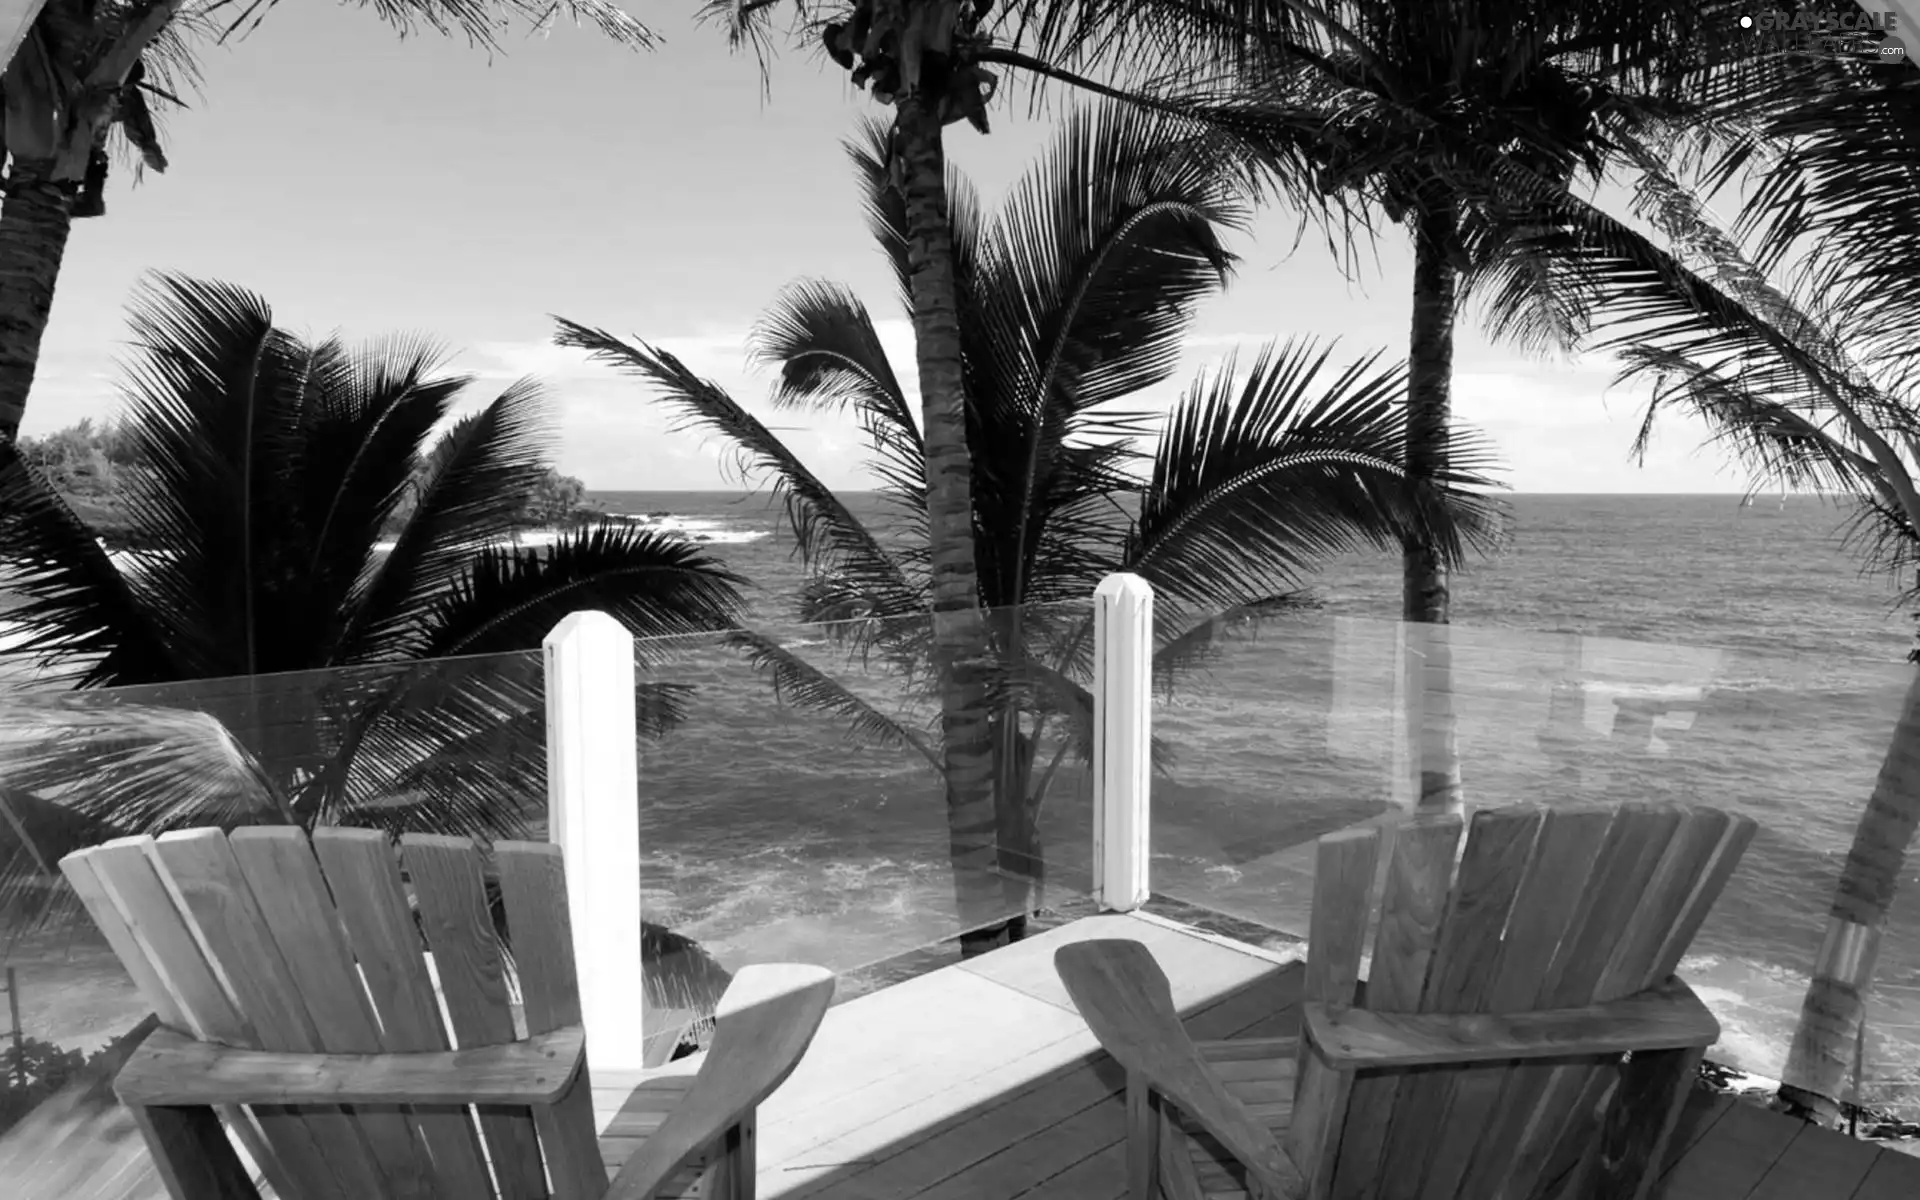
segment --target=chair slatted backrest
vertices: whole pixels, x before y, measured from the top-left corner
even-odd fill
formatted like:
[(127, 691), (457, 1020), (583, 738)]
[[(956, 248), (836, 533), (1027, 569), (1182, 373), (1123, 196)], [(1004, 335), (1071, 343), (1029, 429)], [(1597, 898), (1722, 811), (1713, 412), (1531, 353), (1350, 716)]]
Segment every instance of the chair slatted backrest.
[[(424, 1052), (502, 1044), (581, 1022), (561, 854), (557, 846), (503, 842), (492, 848), (522, 995), (525, 1032), (516, 1029), (504, 961), (485, 891), (487, 857), (467, 839), (407, 834), (397, 857), (386, 834), (372, 830), (265, 827), (223, 832), (205, 829), (117, 840), (68, 856), (61, 867), (161, 1021), (202, 1040), (246, 1048), (306, 1053)], [(584, 1071), (552, 1108), (444, 1106), (252, 1106), (227, 1113), (274, 1188), (286, 1200), (540, 1199), (549, 1196), (598, 1198), (607, 1188), (591, 1106), (591, 1084)]]
[[(1505, 808), (1475, 812), (1462, 847), (1462, 821), (1456, 816), (1415, 817), (1393, 830), (1364, 1005), (1374, 1011), (1460, 1014), (1538, 1011), (1618, 1000), (1670, 977), (1753, 836), (1754, 822), (1714, 810), (1638, 804), (1607, 808)], [(1618, 1073), (1612, 1058), (1359, 1072), (1339, 1135), (1330, 1194), (1338, 1200), (1448, 1200), (1531, 1195), (1599, 1103)], [(1368, 915), (1382, 832), (1368, 829), (1322, 839), (1304, 995), (1312, 1001), (1351, 1003), (1361, 941), (1348, 927)], [(1341, 906), (1322, 925), (1322, 905)]]

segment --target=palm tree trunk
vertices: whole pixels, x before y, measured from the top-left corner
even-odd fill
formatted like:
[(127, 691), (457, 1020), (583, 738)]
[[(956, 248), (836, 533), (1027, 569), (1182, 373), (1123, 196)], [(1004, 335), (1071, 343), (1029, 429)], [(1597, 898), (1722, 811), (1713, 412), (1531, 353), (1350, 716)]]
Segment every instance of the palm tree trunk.
[(1920, 828), (1920, 672), (1918, 668), (1906, 692), (1886, 756), (1849, 849), (1830, 909), (1829, 920), (1791, 1046), (1779, 1097), (1787, 1105), (1830, 1125), (1840, 1117), (1838, 1102), (1864, 1022), (1864, 994), (1872, 978), (1882, 929), (1904, 867), (1907, 852)]
[(988, 949), (1002, 937), (1000, 929), (981, 930), (1003, 917), (1002, 886), (996, 872), (996, 823), (992, 734), (988, 702), (992, 663), (984, 614), (980, 608), (974, 547), (971, 465), (966, 438), (966, 410), (950, 227), (948, 221), (942, 129), (932, 97), (909, 91), (896, 100), (896, 154), (900, 157), (909, 242), (908, 251), (928, 490), (934, 664), (940, 689), (950, 852), (959, 917), (963, 928), (962, 954)]
[[(1448, 624), (1450, 607), (1449, 572), (1431, 539), (1416, 531), (1403, 542), (1403, 621), (1407, 623), (1410, 676), (1409, 697), (1416, 708), (1408, 727), (1414, 742), (1414, 805), (1421, 811), (1458, 811), (1462, 800)], [(1418, 490), (1446, 469), (1449, 459), (1450, 400), (1458, 274), (1451, 255), (1458, 235), (1458, 205), (1451, 195), (1427, 201), (1416, 213), (1414, 287), (1409, 359), (1407, 468), (1409, 490)]]
[(0, 204), (0, 441), (10, 442), (17, 436), (29, 395), (71, 227), (75, 191), (72, 185), (55, 180), (53, 162), (15, 158), (7, 179), (4, 202)]

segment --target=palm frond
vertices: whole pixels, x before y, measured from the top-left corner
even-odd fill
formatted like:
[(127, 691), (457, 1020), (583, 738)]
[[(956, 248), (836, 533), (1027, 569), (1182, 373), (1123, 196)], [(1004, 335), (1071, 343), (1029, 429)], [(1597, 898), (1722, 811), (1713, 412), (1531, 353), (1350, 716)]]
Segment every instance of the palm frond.
[[(866, 116), (858, 122), (858, 133), (844, 143), (858, 182), (870, 230), (893, 269), (903, 311), (912, 312), (911, 274), (908, 258), (908, 226), (904, 198), (892, 185), (888, 167), (891, 126)], [(975, 292), (980, 273), (985, 228), (978, 194), (971, 182), (950, 163), (947, 168), (946, 191), (956, 290), (962, 304)]]
[(773, 396), (776, 406), (796, 405), (834, 409), (853, 404), (868, 442), (885, 492), (908, 511), (922, 506), (925, 472), (924, 449), (914, 411), (881, 345), (865, 306), (843, 285), (807, 279), (784, 289), (748, 336), (751, 358), (780, 371), (781, 384)]
[(366, 824), (393, 832), (443, 832), (491, 838), (526, 836), (528, 822), (543, 814), (547, 792), (543, 655), (536, 649), (339, 672), (317, 681), (317, 722), (327, 730), (326, 751), (314, 769), (299, 774), (291, 802), (302, 824)]
[(1920, 317), (1920, 306), (1909, 283), (1920, 260), (1920, 135), (1920, 78), (1910, 68), (1835, 62), (1804, 72), (1755, 104), (1767, 117), (1767, 134), (1784, 148), (1748, 199), (1737, 231), (1760, 235), (1756, 261), (1768, 271), (1780, 267), (1790, 255), (1803, 254), (1819, 265), (1811, 286), (1832, 294), (1864, 336), (1893, 336), (1909, 343)]
[(424, 485), (414, 511), (387, 554), (374, 565), (356, 589), (351, 614), (339, 638), (340, 652), (348, 662), (421, 657), (432, 636), (417, 618), (420, 611), (464, 576), (473, 558), (515, 525), (525, 496), (534, 491), (545, 474), (552, 434), (551, 415), (543, 390), (530, 379), (513, 383), (479, 412), (463, 419), (446, 434), (453, 448)]
[(936, 770), (943, 770), (942, 757), (926, 736), (891, 715), (765, 634), (752, 630), (736, 630), (722, 636), (721, 642), (746, 656), (750, 663), (769, 678), (778, 700), (808, 710), (830, 714), (845, 721), (848, 738), (856, 743), (914, 750)]
[(1475, 491), (1492, 485), (1481, 473), (1486, 455), (1472, 436), (1455, 434), (1448, 467), (1410, 509), (1405, 482), (1404, 366), (1381, 366), (1378, 354), (1330, 369), (1332, 347), (1301, 340), (1265, 348), (1240, 383), (1232, 359), (1210, 375), (1202, 375), (1175, 409), (1159, 446), (1125, 564), (1148, 580), (1171, 609), (1220, 607), (1298, 589), (1307, 571), (1327, 558), (1366, 545), (1392, 550), (1414, 532), (1436, 545), (1446, 561), (1459, 562), (1468, 542), (1491, 536), (1496, 513)]
[(6, 569), (10, 588), (28, 601), (8, 615), (25, 636), (15, 653), (34, 656), (48, 669), (71, 664), (83, 667), (82, 686), (123, 678), (153, 680), (176, 676), (182, 668), (173, 653), (174, 633), (162, 612), (144, 601), (135, 580), (122, 572), (95, 536), (51, 486), (39, 470), (23, 460), (15, 443), (0, 444), (0, 562)]
[(1324, 604), (1308, 591), (1296, 590), (1258, 598), (1223, 609), (1191, 624), (1179, 632), (1164, 636), (1154, 651), (1152, 666), (1155, 686), (1171, 693), (1183, 676), (1218, 662), (1231, 644), (1255, 639), (1267, 623), (1321, 609)]
[(1707, 424), (1713, 441), (1759, 476), (1790, 488), (1872, 494), (1889, 503), (1902, 503), (1898, 488), (1872, 457), (1851, 447), (1845, 427), (1836, 432), (1794, 405), (1774, 399), (1764, 387), (1733, 365), (1733, 370), (1649, 345), (1622, 349), (1623, 380), (1650, 377), (1654, 386), (1631, 449), (1635, 457), (1644, 459), (1660, 417), (1673, 407), (1695, 414)]
[(139, 591), (168, 630), (171, 657), (192, 675), (211, 676), (253, 673), (313, 664), (275, 660), (282, 622), (302, 623), (312, 614), (298, 610), (300, 596), (275, 596), (270, 583), (292, 568), (299, 524), (296, 502), (285, 486), (300, 452), (299, 429), (309, 381), (339, 354), (337, 344), (308, 345), (276, 328), (264, 298), (229, 284), (158, 272), (144, 279), (129, 308), (133, 358), (123, 366), (128, 436), (145, 467), (124, 491), (124, 505), (136, 544), (154, 548), (141, 564)]
[(908, 402), (877, 335), (865, 305), (847, 287), (824, 280), (801, 280), (784, 288), (748, 333), (749, 360), (780, 371), (780, 385), (773, 397), (775, 405), (836, 410), (851, 404), (862, 410), (883, 414), (910, 432), (916, 427)]
[[(473, 44), (491, 50), (500, 49), (502, 35), (521, 25), (529, 35), (547, 33), (559, 18), (593, 28), (616, 43), (638, 49), (651, 49), (660, 41), (648, 26), (612, 0), (353, 0), (357, 7), (372, 9), (378, 18), (406, 36), (425, 27), (446, 36), (458, 32)], [(203, 11), (224, 17), (224, 35), (250, 33), (281, 0), (216, 0)]]
[[(1224, 286), (1233, 258), (1221, 238), (1246, 216), (1191, 125), (1163, 115), (1109, 103), (1071, 115), (1047, 155), (1016, 186), (988, 230), (978, 341), (984, 348), (969, 372), (981, 458), (996, 465), (984, 471), (983, 521), (991, 530), (1004, 512), (1006, 541), (1017, 547), (999, 604), (1049, 599), (1025, 589), (1051, 517), (1080, 497), (1058, 486), (1062, 474), (1093, 482), (1092, 491), (1111, 491), (1107, 452), (1081, 452), (1080, 472), (1059, 471), (1071, 440), (1123, 438), (1140, 430), (1138, 417), (1100, 410), (1171, 377), (1198, 301)], [(1084, 540), (1055, 533), (1056, 549), (1067, 550)]]
[(0, 853), (0, 897), (13, 906), (7, 921), (54, 921), (73, 913), (65, 883), (45, 878), (43, 865), (105, 838), (210, 824), (229, 825), (284, 822), (290, 815), (257, 761), (218, 719), (201, 712), (140, 702), (141, 688), (122, 692), (32, 696), (0, 704), (0, 722), (9, 732), (0, 742), (0, 772), (9, 819), (0, 823), (0, 843), (18, 841), (11, 854)]
[(650, 384), (658, 401), (676, 413), (685, 427), (704, 428), (720, 435), (735, 454), (735, 466), (749, 481), (771, 480), (803, 558), (817, 569), (836, 571), (854, 579), (888, 611), (908, 611), (920, 606), (922, 591), (913, 584), (870, 530), (777, 436), (722, 389), (695, 374), (670, 353), (640, 342), (631, 344), (605, 332), (557, 318), (556, 344), (587, 350), (593, 360), (612, 365)]
[(562, 534), (550, 547), (519, 549), (486, 548), (423, 615), (433, 631), (420, 656), (429, 659), (532, 649), (568, 614), (586, 609), (607, 612), (641, 639), (733, 628), (743, 620), (738, 587), (746, 581), (698, 544), (660, 531), (621, 525), (596, 525)]

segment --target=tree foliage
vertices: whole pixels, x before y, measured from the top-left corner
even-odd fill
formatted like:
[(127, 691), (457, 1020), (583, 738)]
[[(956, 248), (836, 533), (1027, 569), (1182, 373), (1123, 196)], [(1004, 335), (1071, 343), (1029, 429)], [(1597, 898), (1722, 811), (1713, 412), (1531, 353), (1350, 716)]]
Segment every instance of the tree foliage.
[[(232, 285), (157, 275), (135, 302), (124, 432), (140, 461), (124, 503), (141, 554), (110, 555), (34, 461), (0, 445), (0, 565), (25, 603), (12, 613), (26, 653), (111, 694), (33, 695), (9, 702), (0, 754), (0, 906), (31, 900), (63, 850), (124, 833), (253, 821), (364, 824), (390, 829), (514, 836), (543, 811), (546, 774), (541, 640), (565, 615), (584, 608), (607, 612), (643, 638), (739, 625), (739, 579), (697, 545), (657, 531), (599, 524), (567, 531), (548, 547), (516, 548), (506, 541), (546, 475), (550, 425), (540, 387), (523, 379), (454, 424), (390, 547), (380, 544), (431, 436), (472, 384), (440, 370), (441, 352), (419, 339), (396, 338), (364, 347), (304, 339), (278, 327), (262, 298)], [(653, 687), (639, 707), (654, 731), (679, 717), (678, 693)]]
[[(948, 183), (975, 487), (974, 547), (998, 668), (993, 688), (1001, 792), (1024, 800), (1000, 830), (1001, 850), (1032, 861), (1033, 807), (1054, 772), (1034, 760), (1051, 734), (1055, 754), (1087, 754), (1091, 745), (1091, 622), (1083, 603), (1104, 576), (1126, 570), (1156, 588), (1156, 674), (1163, 683), (1204, 662), (1233, 631), (1300, 606), (1313, 569), (1346, 550), (1392, 546), (1416, 528), (1459, 556), (1498, 525), (1472, 441), (1440, 480), (1410, 491), (1405, 485), (1404, 369), (1371, 354), (1340, 362), (1332, 347), (1294, 339), (1198, 376), (1164, 420), (1138, 404), (1141, 393), (1172, 378), (1197, 304), (1222, 288), (1234, 263), (1223, 238), (1245, 219), (1236, 191), (1182, 122), (1136, 109), (1105, 106), (1069, 116), (1050, 150), (989, 217), (959, 175)], [(747, 481), (770, 484), (808, 571), (794, 608), (800, 620), (826, 622), (850, 654), (880, 656), (908, 680), (931, 686), (926, 466), (915, 410), (862, 302), (843, 286), (809, 279), (785, 289), (754, 330), (753, 357), (778, 371), (777, 408), (852, 412), (861, 424), (887, 520), (870, 526), (747, 407), (663, 349), (562, 320), (559, 340), (636, 376), (689, 428), (719, 436)], [(841, 715), (854, 736), (912, 748), (938, 764), (938, 742), (770, 637), (742, 633), (734, 639), (789, 700)], [(874, 122), (849, 147), (871, 228), (906, 299), (908, 274), (904, 204), (889, 182), (886, 128)]]

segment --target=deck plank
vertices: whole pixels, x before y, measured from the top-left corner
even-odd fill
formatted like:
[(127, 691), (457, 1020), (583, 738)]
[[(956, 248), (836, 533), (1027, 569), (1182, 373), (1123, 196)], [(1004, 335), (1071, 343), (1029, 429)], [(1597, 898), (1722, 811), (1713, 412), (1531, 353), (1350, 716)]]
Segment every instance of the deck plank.
[[(759, 1195), (768, 1200), (949, 1200), (982, 1195), (1024, 1200), (1125, 1200), (1123, 1079), (1071, 1008), (1051, 963), (1057, 946), (1094, 937), (1129, 936), (1146, 943), (1166, 970), (1189, 1030), (1197, 1038), (1284, 1036), (1297, 1030), (1300, 967), (1241, 952), (1225, 941), (1192, 937), (1165, 923), (1111, 915), (1085, 920), (849, 1002), (831, 1011), (801, 1068), (762, 1108)], [(1891, 1154), (1727, 1096), (1700, 1091), (1690, 1098), (1674, 1135), (1657, 1200), (1906, 1200), (1920, 1194), (1920, 1160)], [(607, 1134), (639, 1125), (613, 1123), (607, 1102), (632, 1081), (611, 1080), (595, 1099)], [(610, 1159), (623, 1139), (629, 1152), (636, 1139), (602, 1136)], [(698, 1056), (671, 1065), (680, 1072), (697, 1068)]]
[(1731, 1094), (1711, 1092), (1697, 1087), (1692, 1090), (1669, 1139), (1661, 1169), (1663, 1175), (1700, 1141), (1724, 1115), (1730, 1106), (1738, 1102)]
[(1061, 1172), (1039, 1182), (1017, 1194), (1017, 1200), (1124, 1200), (1127, 1195), (1126, 1161), (1125, 1146), (1120, 1142), (1110, 1142), (1100, 1150)]
[[(1748, 1200), (1802, 1200), (1817, 1196), (1850, 1198), (1867, 1176), (1881, 1150), (1867, 1142), (1830, 1130), (1806, 1125), (1753, 1191)], [(1920, 1195), (1920, 1187), (1910, 1187), (1909, 1196)]]
[[(902, 1129), (875, 1130), (892, 1139), (865, 1169), (821, 1173), (787, 1194), (795, 1200), (831, 1193), (835, 1200), (895, 1200), (958, 1173), (1022, 1139), (1048, 1133), (1055, 1124), (1120, 1092), (1124, 1076), (1087, 1033), (1057, 1047), (1062, 1053), (1037, 1071), (1038, 1059), (1007, 1065), (977, 1080), (965, 1095), (956, 1090), (928, 1101), (944, 1109), (933, 1120), (920, 1111), (903, 1111), (897, 1120)], [(1188, 1029), (1198, 1038), (1225, 1037), (1280, 1010), (1297, 1026), (1298, 969), (1278, 970), (1219, 1000), (1198, 1007), (1188, 1018)]]
[(1170, 922), (1144, 920), (1131, 915), (1105, 914), (1079, 920), (986, 955), (956, 964), (954, 969), (996, 982), (1079, 1017), (1052, 962), (1060, 946), (1104, 937), (1138, 940), (1147, 946), (1169, 979), (1177, 1008), (1183, 1009), (1232, 990), (1274, 969), (1273, 961), (1216, 940), (1186, 934)]
[(1654, 1193), (1654, 1200), (1745, 1200), (1807, 1126), (1801, 1121), (1752, 1104), (1734, 1103), (1667, 1173)]
[(1893, 1150), (1881, 1148), (1866, 1177), (1848, 1200), (1910, 1200), (1920, 1194), (1920, 1158)]

